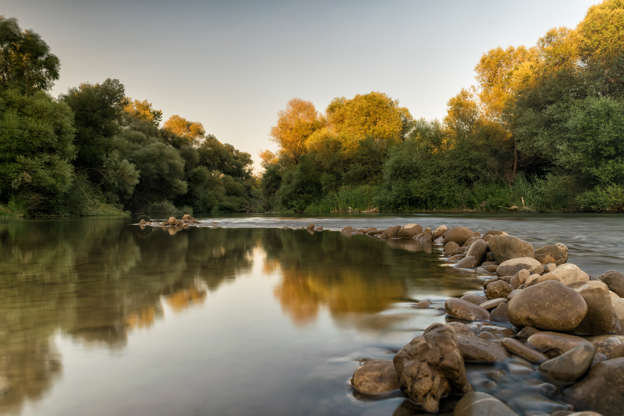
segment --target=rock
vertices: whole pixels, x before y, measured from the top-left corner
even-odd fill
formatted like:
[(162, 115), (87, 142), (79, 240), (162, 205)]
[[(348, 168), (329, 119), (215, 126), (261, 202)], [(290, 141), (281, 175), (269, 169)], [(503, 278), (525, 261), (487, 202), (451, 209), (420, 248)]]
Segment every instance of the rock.
[(440, 399), (451, 394), (463, 394), (470, 391), (471, 387), (466, 377), (466, 372), (463, 359), (453, 329), (447, 325), (441, 324), (433, 324), (424, 331), (423, 335), (415, 338), (401, 349), (394, 357), (394, 365), (399, 377), (401, 388), (409, 398), (427, 412), (438, 413)]
[(467, 240), (475, 235), (475, 232), (466, 227), (459, 226), (449, 229), (444, 233), (444, 237), (445, 241), (452, 241), (462, 246)]
[(460, 299), (474, 304), (479, 305), (487, 301), (488, 299), (484, 296), (480, 294), (474, 293), (465, 293)]
[(584, 299), (588, 307), (587, 313), (583, 320), (576, 329), (577, 333), (589, 335), (599, 335), (615, 333), (617, 328), (617, 320), (607, 285), (601, 281), (587, 281), (587, 282), (576, 284), (572, 286)]
[(624, 408), (624, 358), (616, 358), (601, 362), (594, 366), (586, 377), (578, 383), (570, 387), (564, 391), (564, 397), (568, 401), (578, 410), (590, 410), (599, 412), (605, 416), (621, 416)]
[(185, 214), (182, 216), (182, 220), (185, 221), (192, 221), (193, 219), (193, 217), (189, 214)]
[(177, 221), (178, 220), (174, 217), (172, 216), (168, 218), (167, 223), (169, 225), (176, 225)]
[(506, 298), (508, 294), (513, 290), (510, 284), (502, 280), (498, 280), (488, 283), (485, 290), (487, 298), (489, 299), (502, 298)]
[(454, 265), (456, 266), (454, 267), (461, 268), (474, 268), (478, 266), (479, 265), (479, 261), (473, 256), (466, 256)]
[(380, 238), (385, 239), (397, 238), (398, 236), (399, 231), (401, 230), (401, 226), (394, 226), (386, 229), (380, 234)]
[(527, 340), (530, 336), (536, 333), (541, 332), (538, 329), (528, 326), (521, 329), (521, 330), (516, 333), (515, 338), (523, 340)]
[(558, 244), (544, 246), (535, 250), (535, 258), (543, 264), (554, 263), (558, 265), (562, 264), (567, 262), (568, 256), (568, 247), (561, 243), (556, 243)]
[(620, 297), (624, 297), (624, 274), (614, 271), (608, 271), (597, 278), (604, 282), (608, 286), (610, 290), (614, 292)]
[(469, 247), (466, 256), (473, 256), (477, 261), (477, 265), (479, 265), (483, 262), (488, 246), (484, 240), (479, 238), (480, 239), (476, 239)]
[(408, 224), (402, 227), (401, 227), (397, 233), (397, 237), (401, 238), (405, 238), (407, 239), (412, 238), (418, 234), (423, 233), (423, 227), (417, 224)]
[(490, 313), (490, 317), (492, 321), (501, 322), (509, 322), (508, 307), (508, 303), (506, 302), (499, 305)]
[(387, 393), (400, 388), (399, 381), (393, 362), (389, 360), (367, 360), (354, 373), (351, 382), (354, 389), (358, 392), (365, 395), (378, 395)]
[(527, 340), (527, 344), (540, 351), (550, 356), (560, 355), (578, 346), (578, 345), (589, 344), (590, 342), (581, 337), (549, 331), (540, 331), (529, 336)]
[(547, 281), (526, 288), (512, 298), (508, 305), (509, 319), (515, 326), (532, 326), (540, 329), (560, 331), (574, 330), (581, 323), (587, 312), (587, 305), (580, 294), (557, 281)]
[(497, 274), (500, 276), (511, 276), (515, 274), (521, 270), (528, 270), (530, 274), (536, 273), (540, 274), (543, 270), (543, 266), (540, 262), (533, 258), (529, 257), (519, 257), (517, 258), (513, 258), (505, 261), (500, 264), (497, 269)]
[(427, 300), (423, 300), (423, 301), (418, 302), (412, 306), (415, 308), (422, 309), (428, 308), (431, 304), (431, 301)]
[(426, 230), (419, 234), (413, 237), (413, 240), (419, 245), (421, 250), (427, 253), (432, 253), (433, 242), (432, 235), (431, 231), (427, 228)]
[(596, 353), (594, 357), (594, 363), (620, 357), (624, 357), (624, 336), (620, 335), (604, 335), (602, 336), (596, 336), (588, 339), (596, 349)]
[(482, 392), (469, 392), (457, 403), (452, 416), (519, 416), (515, 412), (502, 402), (493, 396)]
[(522, 257), (534, 257), (534, 251), (533, 246), (529, 243), (516, 237), (505, 234), (500, 234), (498, 235), (493, 235), (487, 239), (490, 250), (493, 254), (495, 260), (500, 263), (510, 259)]
[(510, 283), (513, 289), (516, 289), (526, 282), (530, 275), (530, 271), (527, 269), (522, 269), (512, 276)]
[(522, 293), (522, 289), (514, 289), (508, 294), (507, 299), (510, 300), (517, 295), (521, 293)]
[(448, 229), (449, 228), (445, 225), (439, 225), (433, 232), (433, 239), (436, 239), (444, 235), (444, 234)]
[(462, 251), (461, 247), (455, 242), (451, 241), (445, 244), (443, 249), (444, 251), (445, 256), (451, 256), (457, 254)]
[(342, 234), (347, 236), (351, 236), (355, 231), (355, 230), (353, 227), (349, 226), (345, 226), (341, 231)]
[(555, 263), (549, 263), (544, 265), (544, 271), (545, 273), (549, 273), (555, 270), (557, 266)]
[(547, 360), (548, 359), (545, 355), (538, 351), (526, 345), (515, 339), (511, 338), (504, 338), (502, 341), (502, 345), (511, 353), (521, 357), (532, 363), (539, 364)]
[(475, 304), (471, 303), (467, 301), (455, 298), (449, 298), (445, 303), (445, 309), (448, 315), (455, 318), (468, 321), (483, 320), (489, 320), (489, 315), (488, 311)]
[(307, 225), (306, 230), (312, 232), (314, 232), (315, 228), (315, 224), (311, 223)]
[(595, 353), (595, 347), (589, 343), (583, 343), (575, 347), (556, 357), (542, 363), (539, 368), (541, 372), (556, 380), (570, 382), (578, 379), (585, 374), (590, 367)]
[(579, 267), (571, 263), (567, 263), (559, 266), (553, 271), (545, 274), (539, 277), (535, 283), (539, 283), (543, 281), (550, 280), (558, 280), (564, 284), (569, 285), (580, 282), (585, 282), (589, 280), (589, 275), (581, 270)]
[(502, 297), (498, 298), (494, 298), (483, 303), (479, 305), (481, 307), (487, 310), (490, 310), (495, 308), (501, 304), (507, 302), (507, 301), (506, 297)]
[(476, 335), (469, 327), (462, 323), (456, 322), (452, 322), (448, 324), (455, 332), (457, 343), (462, 354), (464, 361), (479, 363), (488, 363), (503, 362), (508, 356), (505, 349), (497, 342), (488, 340)]

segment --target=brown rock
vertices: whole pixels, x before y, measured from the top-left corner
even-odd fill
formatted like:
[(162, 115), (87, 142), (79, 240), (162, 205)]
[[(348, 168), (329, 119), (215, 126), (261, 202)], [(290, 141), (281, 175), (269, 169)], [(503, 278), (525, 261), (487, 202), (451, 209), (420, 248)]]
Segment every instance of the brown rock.
[(581, 270), (579, 267), (571, 263), (567, 263), (559, 266), (553, 271), (545, 274), (539, 277), (534, 283), (539, 283), (543, 281), (550, 280), (558, 280), (564, 284), (569, 285), (580, 282), (585, 282), (589, 280), (589, 275)]
[(504, 338), (502, 341), (502, 345), (511, 353), (521, 357), (532, 363), (540, 364), (548, 359), (545, 355), (538, 351), (526, 345), (515, 339), (511, 338)]
[(572, 286), (584, 299), (588, 307), (587, 314), (581, 323), (576, 329), (577, 333), (588, 335), (599, 335), (615, 333), (617, 328), (617, 320), (607, 285), (601, 281), (587, 281), (587, 282), (576, 284)]
[(482, 263), (486, 253), (488, 246), (486, 242), (482, 239), (476, 239), (469, 247), (466, 256), (473, 256), (477, 261), (477, 265)]
[(594, 366), (586, 377), (578, 383), (573, 385), (564, 391), (564, 396), (566, 400), (574, 405), (575, 409), (580, 410), (591, 410), (599, 412), (605, 416), (621, 416), (624, 408), (624, 358), (616, 358), (601, 362)]
[(417, 224), (407, 224), (400, 228), (398, 232), (397, 233), (397, 237), (401, 238), (405, 238), (407, 239), (412, 238), (418, 234), (423, 233), (423, 227)]
[(505, 404), (495, 397), (486, 393), (480, 392), (470, 392), (463, 397), (457, 404), (453, 412), (453, 416), (519, 416)]
[(475, 257), (471, 256), (464, 256), (460, 261), (455, 264), (455, 267), (460, 268), (474, 268), (478, 266), (479, 262)]
[(614, 292), (620, 297), (624, 297), (624, 274), (614, 271), (608, 271), (597, 278), (604, 282), (608, 286), (610, 290)]
[(535, 258), (543, 264), (554, 263), (558, 265), (562, 264), (567, 262), (568, 256), (568, 247), (562, 243), (558, 243), (553, 245), (548, 245), (535, 250)]
[(539, 368), (541, 372), (556, 380), (565, 381), (575, 381), (585, 374), (590, 367), (595, 353), (595, 347), (589, 343), (583, 343), (575, 347), (556, 357), (542, 363)]
[(522, 257), (534, 257), (534, 251), (533, 246), (529, 243), (516, 237), (505, 234), (500, 234), (498, 235), (493, 235), (487, 239), (490, 250), (493, 254), (495, 260), (500, 263), (510, 259)]
[(502, 297), (498, 298), (494, 298), (479, 305), (486, 310), (490, 310), (495, 308), (501, 304), (507, 302), (507, 301), (506, 297)]
[(581, 323), (587, 312), (587, 305), (580, 294), (557, 281), (547, 281), (526, 288), (512, 298), (508, 305), (509, 319), (515, 326), (532, 326), (540, 329), (560, 331), (566, 331), (574, 329)]
[(177, 221), (177, 220), (174, 216), (168, 218), (167, 223), (169, 225), (176, 225)]
[(490, 317), (492, 321), (501, 322), (509, 322), (508, 305), (507, 301), (506, 303), (502, 303), (495, 308), (490, 314)]
[(438, 413), (440, 399), (451, 394), (463, 394), (470, 391), (471, 387), (466, 377), (464, 362), (453, 329), (447, 325), (441, 324), (433, 324), (424, 331), (423, 335), (415, 338), (401, 349), (394, 357), (394, 365), (399, 377), (401, 388), (409, 398), (427, 412)]
[(452, 256), (462, 251), (462, 248), (456, 242), (450, 241), (451, 242), (447, 242), (444, 246), (444, 252), (445, 256)]
[(488, 311), (475, 304), (471, 303), (467, 301), (455, 298), (449, 298), (445, 303), (445, 309), (448, 315), (455, 318), (468, 321), (483, 320), (489, 320), (489, 315)]
[(479, 305), (487, 301), (488, 299), (483, 295), (475, 293), (465, 293), (460, 299), (474, 304)]
[(596, 348), (596, 354), (594, 358), (594, 362), (607, 360), (620, 357), (624, 357), (624, 336), (620, 335), (605, 335), (601, 336), (596, 336), (588, 339)]
[(444, 233), (444, 237), (445, 241), (452, 241), (462, 246), (467, 240), (475, 235), (475, 232), (466, 227), (458, 226), (460, 227), (455, 227), (448, 230)]
[(444, 235), (444, 234), (448, 229), (449, 228), (445, 225), (439, 225), (433, 232), (433, 239), (436, 239)]
[(385, 394), (400, 388), (399, 379), (392, 361), (388, 360), (367, 360), (355, 372), (351, 381), (353, 388), (358, 392), (365, 395), (376, 395)]
[(401, 226), (394, 226), (386, 229), (380, 234), (380, 238), (385, 239), (397, 238), (398, 236), (399, 231), (401, 230)]
[(518, 272), (522, 270), (528, 270), (530, 274), (537, 273), (542, 273), (543, 269), (543, 265), (535, 259), (530, 257), (520, 257), (516, 258), (513, 258), (505, 261), (500, 264), (497, 269), (497, 274), (501, 276), (512, 276)]
[(502, 298), (506, 298), (508, 294), (513, 290), (510, 284), (502, 280), (498, 280), (488, 283), (485, 290), (487, 298), (489, 299)]
[(591, 343), (582, 337), (580, 337), (561, 333), (546, 331), (541, 331), (535, 333), (528, 337), (527, 344), (549, 356), (554, 356), (559, 355), (568, 351), (579, 345)]

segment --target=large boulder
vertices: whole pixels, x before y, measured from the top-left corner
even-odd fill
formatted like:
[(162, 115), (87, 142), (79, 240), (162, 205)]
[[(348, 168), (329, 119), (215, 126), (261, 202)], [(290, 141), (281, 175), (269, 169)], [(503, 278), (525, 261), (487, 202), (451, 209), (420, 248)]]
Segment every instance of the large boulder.
[(464, 362), (456, 340), (455, 333), (450, 326), (442, 324), (433, 324), (424, 331), (423, 335), (415, 338), (395, 355), (393, 362), (399, 377), (401, 388), (410, 399), (428, 413), (437, 413), (439, 409), (440, 398), (455, 394), (461, 395), (471, 391), (471, 386), (467, 380)]
[(392, 361), (388, 360), (368, 360), (360, 367), (355, 372), (351, 381), (353, 388), (358, 392), (365, 395), (376, 395), (385, 394), (400, 388), (399, 379)]
[(503, 262), (498, 266), (496, 271), (499, 276), (512, 276), (522, 270), (528, 270), (531, 275), (535, 273), (540, 274), (543, 272), (543, 265), (537, 260), (531, 257), (519, 257), (507, 260)]
[(507, 306), (510, 320), (515, 326), (532, 326), (540, 329), (560, 331), (567, 331), (575, 329), (581, 322), (587, 313), (587, 304), (580, 294), (558, 281), (550, 280), (526, 288), (512, 298)]
[(567, 401), (574, 405), (575, 409), (580, 410), (591, 410), (599, 412), (604, 416), (621, 416), (624, 408), (624, 357), (604, 361), (595, 365), (584, 379), (568, 388), (564, 392), (564, 396)]
[(407, 224), (400, 228), (398, 232), (397, 233), (397, 237), (401, 238), (405, 238), (407, 239), (412, 238), (417, 235), (423, 232), (423, 227), (418, 224)]
[(604, 282), (609, 288), (612, 291), (621, 297), (624, 297), (624, 274), (614, 271), (608, 271), (597, 278)]
[(534, 248), (530, 243), (513, 236), (505, 234), (491, 235), (487, 241), (491, 252), (495, 260), (499, 263), (501, 263), (507, 260), (520, 257), (534, 257)]
[(469, 247), (467, 253), (466, 251), (466, 256), (471, 256), (475, 258), (478, 265), (482, 263), (485, 257), (486, 252), (488, 248), (487, 242), (482, 239), (476, 239)]
[(453, 412), (453, 416), (516, 416), (518, 415), (505, 404), (495, 397), (486, 393), (480, 392), (470, 392), (463, 397), (457, 404)]
[(453, 298), (449, 298), (445, 303), (445, 309), (448, 315), (455, 318), (467, 321), (488, 320), (490, 316), (488, 311), (478, 305), (461, 299)]
[(541, 276), (536, 280), (532, 283), (539, 283), (543, 281), (550, 280), (557, 280), (561, 282), (566, 285), (570, 285), (576, 283), (589, 281), (589, 275), (583, 271), (577, 266), (571, 263), (567, 263), (559, 266), (552, 272), (546, 273)]
[(570, 382), (578, 379), (585, 374), (590, 367), (595, 353), (595, 347), (590, 343), (582, 343), (558, 356), (542, 363), (539, 368), (541, 372), (545, 374), (551, 378), (556, 380)]
[(615, 333), (617, 329), (617, 318), (612, 304), (609, 290), (606, 284), (600, 281), (587, 281), (587, 282), (575, 284), (572, 286), (584, 299), (588, 307), (587, 313), (580, 325), (576, 328), (576, 332), (585, 335), (599, 335)]
[(545, 265), (545, 264), (554, 263), (558, 265), (562, 264), (567, 262), (568, 256), (568, 247), (561, 243), (556, 243), (558, 244), (549, 245), (539, 248), (535, 250), (535, 258)]
[(458, 227), (454, 227), (448, 230), (444, 233), (444, 237), (445, 241), (452, 241), (462, 246), (467, 240), (475, 235), (475, 232), (466, 227), (460, 226)]
[(566, 352), (580, 345), (591, 343), (584, 338), (578, 336), (548, 331), (539, 331), (530, 335), (527, 339), (527, 344), (532, 347), (544, 353), (549, 356), (556, 356)]

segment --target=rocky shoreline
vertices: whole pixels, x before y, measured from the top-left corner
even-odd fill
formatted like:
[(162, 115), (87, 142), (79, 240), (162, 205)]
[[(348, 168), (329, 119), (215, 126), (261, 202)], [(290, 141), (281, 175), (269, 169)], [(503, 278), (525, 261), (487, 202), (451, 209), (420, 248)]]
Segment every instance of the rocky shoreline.
[[(470, 292), (459, 298), (450, 298), (445, 303), (446, 323), (434, 323), (397, 352), (393, 360), (365, 360), (351, 378), (352, 387), (358, 394), (375, 398), (399, 392), (407, 397), (410, 409), (405, 414), (433, 413), (457, 416), (478, 415), (553, 415), (587, 415), (620, 416), (624, 414), (624, 285), (624, 274), (612, 271), (593, 278), (568, 261), (568, 248), (560, 243), (535, 249), (530, 243), (501, 231), (493, 230), (481, 234), (464, 227), (449, 228), (443, 224), (434, 230), (411, 224), (382, 230), (343, 228), (342, 233), (347, 236), (366, 235), (386, 240), (390, 243), (428, 252), (440, 249), (445, 260), (458, 268), (475, 270), (483, 281), (483, 292)], [(414, 307), (429, 307), (428, 300), (423, 300)], [(312, 232), (317, 229), (311, 224), (307, 230)]]

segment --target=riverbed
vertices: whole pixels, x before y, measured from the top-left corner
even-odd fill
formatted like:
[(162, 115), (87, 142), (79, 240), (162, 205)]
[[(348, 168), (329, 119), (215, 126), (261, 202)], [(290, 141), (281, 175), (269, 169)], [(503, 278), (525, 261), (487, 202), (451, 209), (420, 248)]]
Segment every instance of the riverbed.
[[(478, 231), (501, 229), (538, 245), (561, 241), (569, 246), (569, 260), (593, 275), (610, 269), (624, 272), (624, 219), (620, 216), (420, 216), (413, 217), (301, 218), (245, 217), (203, 219), (199, 227), (171, 235), (160, 229), (141, 229), (124, 221), (102, 220), (0, 222), (0, 246), (5, 257), (0, 266), (0, 413), (26, 415), (108, 415), (112, 414), (189, 415), (303, 414), (310, 415), (390, 415), (405, 404), (400, 396), (372, 402), (355, 396), (347, 382), (362, 358), (391, 358), (394, 352), (433, 322), (444, 322), (443, 299), (482, 287), (477, 275), (449, 268), (435, 253), (412, 252), (366, 236), (345, 237), (331, 230), (312, 234), (300, 229), (311, 222), (336, 231), (344, 226), (375, 227), (413, 223), (424, 225), (464, 225)], [(433, 308), (415, 309), (416, 300), (432, 300)]]

